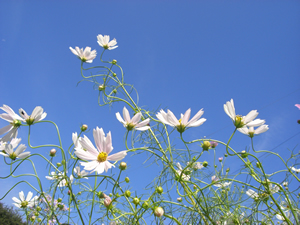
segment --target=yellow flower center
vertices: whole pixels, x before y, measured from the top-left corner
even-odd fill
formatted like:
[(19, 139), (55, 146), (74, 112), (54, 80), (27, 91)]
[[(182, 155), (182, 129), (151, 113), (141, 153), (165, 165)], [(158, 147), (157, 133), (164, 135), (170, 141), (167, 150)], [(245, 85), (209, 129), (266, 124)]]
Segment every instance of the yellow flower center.
[(16, 127), (20, 127), (22, 123), (20, 122), (22, 121), (20, 121), (16, 119), (16, 121), (15, 119), (12, 123), (13, 127), (18, 128)]
[(126, 127), (128, 131), (132, 130), (135, 126), (135, 125), (131, 123), (127, 123)]
[(103, 46), (104, 49), (108, 49), (110, 47), (106, 44), (104, 45)]
[(14, 152), (10, 154), (9, 157), (10, 158), (13, 160), (15, 160), (17, 157), (16, 153)]
[(81, 57), (81, 61), (84, 62), (88, 61), (87, 60), (85, 57)]
[(179, 119), (179, 123), (180, 123), (177, 127), (176, 125), (177, 131), (181, 133), (185, 131), (185, 125), (184, 125), (180, 122), (182, 122), (182, 119)]
[(108, 154), (105, 152), (100, 152), (97, 157), (97, 161), (101, 163), (101, 162), (105, 162), (107, 158)]
[(26, 119), (26, 123), (29, 125), (32, 125), (34, 121), (34, 118), (28, 117), (28, 119)]
[(28, 203), (27, 201), (22, 201), (21, 204), (21, 208), (23, 208), (27, 207)]
[(234, 124), (236, 127), (237, 128), (241, 128), (245, 125), (243, 121), (243, 118), (240, 116), (236, 116), (234, 123)]
[(248, 134), (250, 138), (253, 138), (254, 136), (254, 132), (249, 132)]

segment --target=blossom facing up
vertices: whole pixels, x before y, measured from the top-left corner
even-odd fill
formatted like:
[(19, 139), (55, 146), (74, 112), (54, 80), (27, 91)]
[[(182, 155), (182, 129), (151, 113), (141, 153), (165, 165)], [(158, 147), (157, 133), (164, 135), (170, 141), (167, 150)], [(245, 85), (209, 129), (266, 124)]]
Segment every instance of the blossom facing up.
[[(148, 130), (150, 127), (149, 125), (150, 119), (148, 118), (140, 122), (139, 122), (142, 116), (142, 113), (140, 112), (136, 113), (131, 119), (129, 112), (125, 106), (123, 109), (123, 118), (121, 116), (119, 112), (116, 113), (116, 117), (127, 129), (129, 131), (133, 129), (139, 130), (142, 131)], [(123, 119), (124, 118), (124, 121)]]
[(97, 54), (96, 50), (91, 51), (91, 49), (90, 47), (86, 47), (83, 51), (83, 48), (80, 49), (80, 48), (76, 46), (74, 50), (72, 47), (69, 47), (69, 48), (74, 55), (78, 56), (78, 57), (82, 62), (91, 63), (92, 63), (95, 58)]
[(190, 176), (187, 174), (186, 173), (191, 171), (186, 170), (184, 172), (179, 162), (177, 163), (176, 164), (176, 165), (178, 169), (177, 171), (176, 169), (176, 173), (179, 179), (180, 176), (182, 180), (186, 181), (190, 180)]
[(118, 161), (123, 159), (127, 155), (127, 151), (122, 151), (112, 155), (109, 155), (112, 150), (113, 150), (111, 137), (111, 133), (109, 132), (106, 137), (104, 132), (102, 128), (101, 129), (97, 128), (93, 130), (93, 134), (95, 143), (96, 145), (96, 149), (88, 137), (84, 136), (79, 138), (79, 142), (81, 145), (81, 147), (75, 147), (75, 153), (77, 157), (83, 160), (90, 161), (88, 162), (80, 162), (84, 169), (92, 172), (96, 171), (99, 175), (105, 171), (106, 172), (112, 167), (116, 167), (108, 161)]
[(238, 128), (238, 132), (239, 131), (244, 134), (249, 136), (251, 138), (255, 136), (256, 135), (258, 135), (265, 132), (269, 129), (268, 125), (262, 125), (260, 126), (256, 129), (254, 131), (254, 127), (250, 127), (248, 128), (247, 126), (241, 127), (243, 128)]
[(213, 185), (219, 188), (222, 187), (223, 187), (223, 188), (228, 186), (233, 182), (219, 182), (218, 183), (219, 179), (218, 177), (214, 175), (214, 176), (211, 177), (211, 179), (214, 184)]
[(81, 171), (79, 166), (78, 166), (74, 168), (74, 173), (80, 178), (88, 179), (89, 178), (84, 176), (87, 176), (89, 173), (87, 171), (83, 170)]
[(7, 133), (4, 137), (2, 137), (1, 141), (5, 142), (9, 142), (12, 138), (16, 138), (17, 137), (18, 129), (21, 126), (22, 122), (25, 122), (25, 120), (15, 113), (9, 106), (5, 105), (2, 106), (4, 107), (0, 107), (0, 109), (1, 109), (7, 113), (4, 113), (0, 114), (0, 118), (1, 118), (9, 122), (10, 124), (0, 129), (0, 135)]
[(21, 109), (19, 109), (19, 113), (24, 120), (25, 120), (28, 125), (32, 125), (35, 121), (36, 122), (43, 120), (47, 115), (47, 113), (45, 112), (43, 112), (43, 108), (39, 106), (36, 106), (31, 115), (29, 117), (25, 110), (24, 111), (21, 107)]
[(37, 201), (38, 197), (39, 196), (36, 196), (32, 198), (33, 194), (33, 193), (29, 191), (25, 200), (25, 196), (23, 191), (22, 191), (20, 192), (19, 193), (19, 199), (15, 197), (12, 198), (12, 200), (16, 203), (12, 203), (17, 207), (20, 208), (33, 207)]
[[(16, 160), (16, 158), (24, 159), (25, 158), (30, 155), (30, 152), (24, 152), (26, 148), (27, 147), (23, 144), (19, 145), (21, 138), (13, 138), (10, 142), (10, 144), (5, 144), (2, 152), (0, 152), (0, 154), (6, 157), (8, 157), (12, 159), (12, 160)], [(14, 152), (14, 147), (15, 149), (17, 146), (17, 148)], [(2, 144), (2, 146), (1, 149), (3, 146)]]
[(226, 113), (232, 120), (236, 128), (241, 128), (245, 126), (246, 125), (250, 127), (255, 126), (255, 127), (263, 125), (266, 122), (263, 120), (259, 119), (255, 119), (259, 113), (258, 114), (257, 110), (253, 110), (251, 111), (245, 116), (236, 115), (235, 110), (233, 99), (230, 100), (232, 101), (227, 101), (225, 105), (224, 103), (224, 110)]
[(117, 42), (115, 38), (113, 40), (109, 41), (110, 40), (110, 36), (108, 35), (104, 35), (103, 37), (100, 33), (97, 37), (97, 41), (99, 45), (105, 49), (112, 50), (118, 47), (116, 44), (117, 44)]
[(173, 127), (176, 127), (177, 131), (181, 133), (185, 131), (187, 127), (197, 127), (203, 124), (206, 120), (205, 118), (199, 118), (203, 115), (204, 111), (202, 109), (198, 111), (196, 115), (189, 121), (191, 112), (191, 109), (188, 109), (183, 116), (183, 114), (181, 114), (181, 118), (178, 120), (173, 113), (169, 110), (168, 109), (167, 113), (163, 110), (161, 108), (160, 112), (157, 113), (156, 116), (162, 123), (169, 125)]

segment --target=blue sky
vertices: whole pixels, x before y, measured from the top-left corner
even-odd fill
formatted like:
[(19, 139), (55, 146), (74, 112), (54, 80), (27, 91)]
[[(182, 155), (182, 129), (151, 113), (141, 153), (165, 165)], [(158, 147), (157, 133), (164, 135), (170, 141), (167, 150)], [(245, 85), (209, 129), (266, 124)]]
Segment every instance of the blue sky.
[[(299, 126), (296, 122), (300, 117), (300, 112), (294, 105), (300, 102), (299, 72), (300, 46), (300, 1), (271, 1), (91, 1), (0, 1), (0, 91), (0, 104), (7, 104), (17, 112), (20, 107), (31, 113), (35, 106), (42, 106), (48, 114), (47, 119), (55, 122), (59, 126), (63, 143), (66, 148), (71, 144), (71, 133), (79, 130), (79, 126), (84, 123), (92, 129), (98, 126), (103, 128), (105, 132), (111, 131), (114, 151), (124, 150), (124, 129), (114, 116), (123, 109), (124, 104), (116, 104), (111, 107), (98, 107), (97, 102), (98, 92), (91, 83), (80, 83), (80, 61), (70, 52), (69, 48), (90, 46), (100, 54), (102, 50), (95, 39), (98, 34), (105, 34), (117, 39), (119, 48), (105, 52), (104, 59), (111, 60), (115, 58), (124, 70), (126, 83), (133, 84), (139, 93), (140, 105), (152, 110), (169, 107), (177, 117), (191, 107), (193, 116), (202, 107), (206, 113), (202, 116), (208, 120), (201, 126), (188, 131), (183, 135), (190, 140), (206, 136), (226, 142), (234, 129), (230, 119), (224, 112), (223, 105), (233, 97), (237, 113), (244, 115), (253, 109), (259, 110), (259, 118), (266, 120), (270, 130), (255, 139), (255, 145), (258, 149), (273, 150), (285, 157), (289, 154), (287, 148), (299, 150)], [(143, 160), (129, 156), (125, 158), (131, 168), (127, 172), (139, 191), (152, 180), (140, 181)], [(36, 145), (57, 142), (52, 126), (41, 126), (33, 130), (32, 142)], [(250, 145), (249, 138), (241, 134), (237, 134), (232, 143), (237, 149), (241, 150)], [(3, 200), (7, 203), (11, 203), (11, 198), (24, 188), (19, 186)], [(1, 187), (2, 192), (15, 181), (0, 180), (2, 184), (8, 184)], [(26, 144), (27, 128), (22, 128), (20, 135)], [(1, 174), (7, 172), (3, 165), (0, 166)], [(1, 120), (0, 127), (5, 126), (8, 122)], [(272, 165), (266, 157), (265, 162), (267, 167)], [(220, 149), (219, 157), (225, 153), (225, 149)], [(43, 149), (45, 155), (51, 149)], [(92, 65), (96, 65), (100, 61), (95, 60)], [(44, 168), (40, 164), (41, 174)], [(92, 139), (91, 131), (88, 135)]]

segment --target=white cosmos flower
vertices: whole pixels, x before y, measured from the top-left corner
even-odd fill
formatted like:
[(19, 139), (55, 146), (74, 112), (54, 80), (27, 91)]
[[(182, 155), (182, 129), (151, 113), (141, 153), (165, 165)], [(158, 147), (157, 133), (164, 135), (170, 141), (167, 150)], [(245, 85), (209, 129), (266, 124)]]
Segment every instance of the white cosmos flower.
[[(131, 119), (129, 112), (125, 106), (123, 109), (123, 118), (121, 116), (119, 112), (116, 113), (116, 117), (129, 131), (133, 129), (139, 130), (142, 131), (148, 130), (151, 127), (147, 125), (150, 123), (150, 119), (148, 118), (140, 122), (139, 122), (142, 116), (142, 113), (140, 112), (136, 113)], [(124, 121), (123, 119), (124, 118)]]
[(188, 109), (183, 116), (183, 114), (181, 114), (181, 118), (178, 120), (173, 113), (169, 110), (168, 109), (167, 113), (163, 110), (161, 108), (160, 112), (157, 113), (156, 116), (162, 123), (169, 125), (176, 128), (180, 133), (184, 132), (187, 127), (196, 127), (201, 125), (207, 120), (204, 118), (199, 118), (203, 115), (204, 111), (202, 109), (198, 111), (196, 115), (189, 121), (188, 121), (190, 117), (191, 111), (191, 109)]
[(16, 207), (20, 208), (33, 207), (37, 201), (38, 197), (39, 196), (36, 196), (32, 198), (33, 194), (33, 193), (29, 191), (25, 200), (25, 196), (23, 191), (22, 191), (20, 192), (19, 193), (19, 199), (15, 197), (12, 198), (13, 201), (17, 203), (13, 203)]
[(294, 168), (296, 167), (291, 167), (291, 169), (297, 173), (299, 173), (300, 172), (300, 168), (298, 169)]
[[(4, 146), (3, 153), (1, 150), (0, 154), (6, 157), (8, 157), (14, 160), (17, 158), (21, 158), (21, 159), (25, 158), (30, 155), (30, 152), (28, 152), (22, 153), (25, 151), (26, 147), (24, 144), (18, 146), (19, 142), (20, 144), (21, 138), (13, 138), (10, 142), (10, 144), (6, 143)], [(14, 147), (15, 149), (17, 146), (17, 148), (14, 152)], [(2, 149), (3, 145), (3, 143), (1, 147)]]
[(116, 167), (108, 161), (118, 161), (122, 159), (127, 155), (127, 151), (122, 151), (112, 155), (109, 155), (112, 150), (113, 150), (111, 137), (111, 133), (109, 132), (106, 137), (102, 128), (101, 129), (97, 128), (93, 130), (93, 134), (95, 143), (96, 145), (96, 149), (88, 137), (84, 136), (79, 138), (79, 141), (82, 147), (75, 148), (75, 153), (77, 157), (83, 160), (90, 161), (88, 162), (81, 162), (81, 165), (84, 166), (84, 169), (94, 172), (95, 170), (99, 174), (106, 172), (112, 167)]
[(238, 132), (239, 131), (244, 134), (247, 135), (252, 138), (253, 137), (255, 136), (253, 135), (257, 135), (265, 132), (269, 129), (268, 125), (263, 125), (259, 126), (255, 131), (254, 128), (255, 127), (249, 127), (245, 126), (242, 128), (238, 128)]
[(250, 127), (254, 126), (254, 127), (262, 125), (266, 122), (265, 121), (260, 119), (255, 119), (259, 113), (255, 110), (250, 111), (246, 116), (242, 116), (236, 115), (235, 110), (233, 99), (230, 100), (232, 101), (227, 101), (225, 105), (224, 103), (224, 110), (226, 113), (232, 120), (236, 128), (241, 128), (245, 126), (246, 125)]
[(74, 167), (74, 171), (79, 178), (80, 178), (88, 179), (88, 177), (84, 177), (89, 174), (87, 171), (83, 170), (81, 171), (79, 166), (78, 165), (75, 169)]
[(217, 182), (213, 184), (214, 186), (219, 187), (217, 188), (229, 186), (232, 182), (219, 182), (218, 183), (219, 179), (218, 177), (214, 175), (214, 176), (211, 177), (212, 182)]
[[(50, 172), (51, 176), (46, 176), (46, 179), (51, 180), (60, 180), (59, 185), (58, 183), (58, 187), (64, 187), (68, 185), (68, 179), (63, 178), (63, 173), (61, 172), (55, 173), (57, 172), (51, 172), (51, 174)], [(73, 174), (72, 176), (71, 174), (69, 179), (71, 183), (72, 183), (74, 179)]]
[(83, 48), (80, 49), (80, 48), (76, 46), (74, 50), (72, 47), (69, 47), (69, 48), (73, 54), (75, 54), (82, 62), (91, 63), (92, 63), (95, 58), (97, 54), (96, 50), (91, 51), (91, 49), (90, 47), (86, 47), (83, 51)]
[(0, 109), (1, 109), (7, 113), (0, 114), (0, 118), (1, 118), (9, 122), (10, 124), (0, 129), (0, 135), (7, 133), (1, 140), (1, 141), (6, 142), (8, 142), (13, 138), (17, 137), (18, 129), (21, 125), (21, 122), (25, 122), (25, 120), (15, 113), (9, 106), (5, 105), (2, 106), (4, 107), (0, 107)]
[(190, 176), (184, 173), (189, 172), (191, 171), (186, 170), (184, 172), (179, 162), (177, 163), (176, 164), (176, 165), (178, 169), (177, 171), (176, 169), (176, 172), (179, 177), (181, 176), (181, 179), (185, 181), (186, 181), (190, 180)]
[(108, 35), (104, 35), (103, 37), (100, 33), (97, 37), (98, 41), (97, 41), (99, 45), (105, 49), (112, 50), (118, 47), (117, 45), (116, 47), (117, 42), (115, 38), (113, 40), (109, 41), (110, 40), (110, 36)]
[(47, 113), (45, 112), (43, 112), (43, 108), (39, 106), (36, 106), (31, 115), (29, 117), (25, 110), (24, 111), (21, 107), (21, 109), (19, 109), (19, 113), (24, 120), (25, 120), (28, 125), (30, 125), (34, 123), (35, 122), (37, 122), (43, 120), (47, 115)]

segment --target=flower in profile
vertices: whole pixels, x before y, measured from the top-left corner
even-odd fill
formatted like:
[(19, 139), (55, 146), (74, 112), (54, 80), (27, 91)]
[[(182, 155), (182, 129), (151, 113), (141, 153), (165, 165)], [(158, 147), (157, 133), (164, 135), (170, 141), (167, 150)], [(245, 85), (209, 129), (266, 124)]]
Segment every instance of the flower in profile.
[(104, 35), (103, 37), (100, 33), (97, 37), (97, 41), (99, 45), (105, 49), (112, 50), (118, 47), (116, 44), (117, 44), (117, 42), (115, 38), (113, 40), (109, 41), (110, 40), (110, 36), (108, 35)]
[(25, 196), (23, 191), (22, 191), (20, 192), (19, 193), (19, 199), (15, 197), (12, 198), (13, 201), (17, 203), (13, 203), (16, 207), (20, 208), (33, 207), (37, 201), (38, 197), (39, 196), (36, 196), (32, 198), (33, 194), (33, 193), (29, 191), (25, 200)]
[(50, 172), (51, 176), (46, 176), (46, 179), (51, 180), (60, 180), (58, 186), (59, 187), (63, 187), (68, 186), (68, 182), (70, 181), (72, 183), (74, 179), (73, 175), (70, 175), (70, 177), (68, 181), (67, 177), (64, 177), (62, 172), (57, 172), (59, 173), (54, 172)]
[(252, 126), (248, 128), (247, 126), (241, 127), (243, 128), (238, 128), (238, 132), (239, 131), (244, 134), (249, 136), (251, 138), (255, 136), (256, 135), (258, 135), (265, 132), (269, 129), (268, 125), (262, 125), (260, 126), (256, 129), (254, 131), (254, 127), (252, 127)]
[(84, 176), (87, 176), (89, 173), (87, 171), (83, 170), (81, 171), (79, 166), (78, 165), (75, 169), (74, 167), (74, 171), (79, 178), (80, 178), (88, 179), (89, 178)]
[(214, 141), (210, 141), (210, 147), (213, 148), (217, 148), (215, 147), (219, 144), (218, 143)]
[[(0, 154), (6, 157), (8, 157), (15, 161), (16, 158), (20, 158), (23, 159), (30, 155), (30, 152), (24, 152), (26, 148), (27, 147), (23, 144), (22, 144), (18, 146), (21, 140), (21, 138), (13, 138), (10, 142), (10, 144), (5, 144), (5, 145), (2, 144), (1, 148), (5, 147), (4, 148), (2, 152), (0, 152)], [(17, 146), (17, 148), (14, 152), (14, 147), (15, 149)]]
[(247, 195), (255, 200), (258, 200), (259, 196), (258, 193), (251, 189), (248, 189), (246, 192)]
[(39, 106), (36, 106), (31, 115), (29, 117), (28, 114), (22, 109), (23, 108), (19, 109), (19, 113), (24, 120), (25, 120), (28, 125), (32, 125), (35, 121), (36, 122), (43, 120), (47, 115), (47, 113), (45, 112), (43, 112), (43, 108)]
[[(148, 130), (151, 127), (147, 125), (150, 123), (150, 119), (148, 118), (140, 122), (139, 122), (142, 116), (142, 113), (140, 112), (136, 113), (131, 119), (129, 112), (125, 106), (123, 109), (123, 118), (121, 116), (119, 112), (116, 113), (116, 116), (119, 121), (126, 127), (128, 131), (134, 129), (142, 131)], [(124, 121), (123, 119), (124, 118)]]
[(177, 163), (176, 164), (176, 165), (178, 169), (177, 171), (176, 169), (176, 174), (179, 179), (180, 176), (182, 180), (186, 181), (190, 180), (190, 176), (186, 173), (190, 173), (190, 171), (186, 170), (184, 172), (179, 162)]
[(294, 168), (296, 167), (291, 167), (291, 169), (297, 173), (299, 173), (300, 172), (300, 168), (298, 169)]
[(225, 105), (224, 103), (224, 110), (226, 113), (232, 120), (236, 128), (241, 128), (245, 126), (246, 125), (250, 127), (253, 126), (259, 126), (264, 124), (266, 122), (263, 120), (259, 119), (255, 119), (259, 113), (258, 114), (257, 110), (253, 110), (251, 111), (245, 116), (236, 115), (235, 110), (233, 99), (230, 100), (232, 101), (227, 101)]
[(206, 120), (205, 118), (199, 118), (203, 115), (204, 111), (202, 109), (198, 111), (196, 115), (189, 121), (188, 121), (190, 117), (191, 109), (188, 109), (183, 116), (183, 114), (181, 114), (181, 119), (178, 120), (173, 113), (169, 110), (168, 109), (167, 114), (164, 110), (160, 110), (160, 112), (156, 114), (156, 117), (163, 123), (169, 125), (173, 127), (176, 127), (177, 131), (181, 133), (185, 131), (187, 127), (197, 127), (203, 124)]
[(96, 145), (96, 149), (88, 137), (84, 136), (79, 138), (79, 140), (81, 147), (75, 147), (75, 153), (77, 157), (83, 160), (90, 161), (88, 162), (81, 162), (81, 164), (85, 170), (91, 170), (92, 172), (96, 171), (99, 175), (105, 171), (106, 172), (112, 167), (116, 167), (108, 161), (118, 161), (123, 159), (127, 155), (127, 151), (122, 151), (112, 155), (109, 155), (112, 150), (113, 150), (111, 137), (111, 133), (109, 132), (106, 137), (104, 132), (102, 128), (101, 129), (97, 128), (93, 130), (93, 134), (95, 143)]
[(300, 108), (300, 104), (295, 104), (295, 105), (299, 110)]
[(218, 177), (214, 175), (214, 176), (211, 177), (211, 179), (214, 184), (213, 185), (219, 188), (220, 187), (224, 187), (228, 186), (233, 182), (219, 182), (218, 183), (219, 179)]
[(90, 47), (86, 47), (83, 51), (83, 48), (80, 49), (80, 48), (76, 46), (74, 50), (72, 47), (69, 47), (69, 48), (73, 54), (75, 54), (82, 62), (91, 63), (92, 63), (95, 58), (97, 54), (96, 50), (91, 51), (91, 49)]
[(16, 137), (18, 132), (18, 128), (20, 127), (22, 122), (25, 122), (25, 120), (15, 113), (9, 106), (5, 105), (4, 104), (2, 108), (1, 106), (0, 109), (1, 109), (7, 113), (0, 114), (0, 118), (1, 118), (9, 122), (10, 124), (0, 129), (0, 135), (7, 133), (1, 140), (1, 141), (5, 142), (9, 142), (11, 139)]

